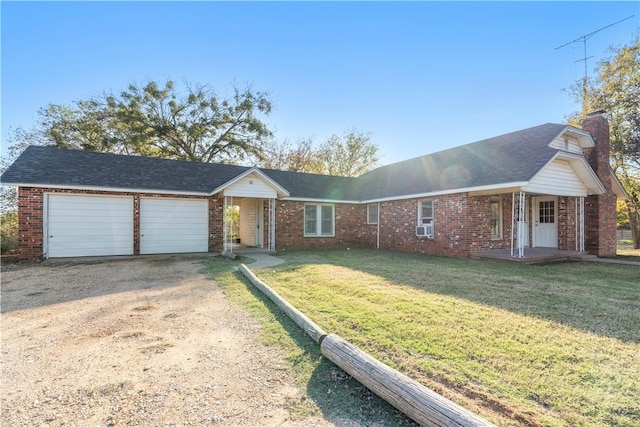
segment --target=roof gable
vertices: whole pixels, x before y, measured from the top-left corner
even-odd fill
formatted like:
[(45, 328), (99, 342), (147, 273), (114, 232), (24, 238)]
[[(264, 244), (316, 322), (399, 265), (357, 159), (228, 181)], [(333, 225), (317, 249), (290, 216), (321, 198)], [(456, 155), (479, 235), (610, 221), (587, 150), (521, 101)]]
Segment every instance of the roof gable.
[(213, 190), (212, 192), (215, 193), (222, 191), (225, 196), (242, 197), (257, 197), (268, 198), (285, 197), (289, 195), (288, 191), (257, 168), (251, 168), (243, 173)]

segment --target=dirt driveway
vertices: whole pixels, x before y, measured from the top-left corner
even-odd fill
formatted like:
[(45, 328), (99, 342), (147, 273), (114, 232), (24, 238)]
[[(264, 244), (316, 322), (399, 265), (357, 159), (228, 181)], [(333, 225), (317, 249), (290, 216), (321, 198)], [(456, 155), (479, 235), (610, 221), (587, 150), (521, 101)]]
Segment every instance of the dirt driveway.
[(259, 325), (243, 311), (229, 303), (215, 283), (200, 275), (201, 260), (176, 257), (160, 257), (90, 263), (47, 263), (2, 272), (1, 332), (2, 346), (0, 424), (4, 426), (31, 425), (227, 425), (250, 426), (286, 425), (334, 425), (321, 417), (293, 421), (287, 409), (293, 403), (305, 398), (302, 391), (296, 387), (284, 358), (259, 342)]

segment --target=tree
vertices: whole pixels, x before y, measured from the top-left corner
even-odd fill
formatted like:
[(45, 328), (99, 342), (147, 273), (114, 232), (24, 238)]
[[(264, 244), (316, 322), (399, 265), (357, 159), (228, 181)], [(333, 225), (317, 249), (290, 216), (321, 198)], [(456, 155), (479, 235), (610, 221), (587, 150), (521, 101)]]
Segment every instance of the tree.
[(321, 147), (322, 157), (326, 172), (330, 175), (353, 177), (359, 176), (375, 167), (379, 161), (378, 154), (379, 147), (375, 144), (371, 142), (371, 134), (363, 132), (354, 129), (345, 132), (343, 136), (332, 135)]
[[(2, 157), (0, 161), (0, 174), (2, 174), (22, 153), (29, 145), (42, 145), (45, 143), (38, 132), (34, 131), (27, 131), (22, 128), (18, 128), (10, 131), (7, 140), (7, 155)], [(9, 187), (4, 185), (0, 185), (0, 215), (17, 211), (17, 192), (15, 187)]]
[(77, 101), (71, 106), (52, 104), (39, 111), (40, 127), (47, 142), (54, 146), (137, 155), (151, 155), (167, 158), (206, 162), (240, 162), (249, 157), (263, 158), (262, 144), (271, 136), (270, 130), (256, 115), (269, 115), (273, 106), (267, 94), (233, 86), (233, 96), (221, 100), (209, 85), (187, 84), (180, 93), (172, 81), (167, 81), (162, 87), (152, 80), (144, 85), (132, 84), (119, 93), (104, 93), (91, 99)]
[(266, 158), (258, 163), (261, 167), (291, 171), (353, 177), (359, 176), (375, 167), (378, 161), (378, 146), (371, 142), (371, 134), (353, 129), (345, 132), (342, 136), (332, 135), (323, 144), (316, 146), (311, 138), (299, 139), (294, 146), (288, 141), (280, 142), (273, 140), (268, 144), (265, 150), (267, 154)]
[[(1, 251), (3, 254), (17, 249), (18, 243), (18, 231), (17, 192), (16, 188), (3, 185), (0, 185), (0, 235)], [(37, 132), (28, 132), (21, 128), (10, 131), (7, 140), (9, 144), (7, 151), (7, 155), (2, 157), (0, 161), (0, 174), (2, 174), (20, 155), (29, 145), (39, 145), (43, 143)]]
[(610, 48), (612, 56), (600, 62), (596, 69), (596, 77), (588, 81), (583, 91), (582, 83), (573, 86), (571, 91), (575, 99), (584, 102), (583, 112), (576, 112), (569, 117), (570, 123), (582, 123), (584, 112), (604, 110), (609, 119), (611, 143), (611, 165), (630, 196), (626, 204), (628, 218), (632, 233), (634, 248), (640, 248), (640, 103), (640, 39), (637, 39), (628, 46)]
[(293, 145), (287, 140), (279, 143), (275, 140), (273, 140), (265, 146), (265, 160), (259, 163), (264, 168), (298, 172), (315, 173), (320, 174), (325, 173), (325, 168), (320, 150), (314, 146), (314, 141), (310, 138), (301, 138)]

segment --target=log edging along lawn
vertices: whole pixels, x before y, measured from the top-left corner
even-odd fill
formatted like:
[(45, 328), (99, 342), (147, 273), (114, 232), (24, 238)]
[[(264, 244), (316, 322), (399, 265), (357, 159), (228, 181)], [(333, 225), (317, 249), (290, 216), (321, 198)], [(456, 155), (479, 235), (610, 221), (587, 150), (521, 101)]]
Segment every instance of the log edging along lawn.
[(424, 426), (495, 426), (486, 420), (460, 406), (378, 360), (335, 334), (327, 334), (317, 325), (262, 281), (245, 265), (241, 263), (239, 270), (249, 281), (272, 301), (319, 345), (323, 356), (330, 360), (377, 395), (418, 423)]

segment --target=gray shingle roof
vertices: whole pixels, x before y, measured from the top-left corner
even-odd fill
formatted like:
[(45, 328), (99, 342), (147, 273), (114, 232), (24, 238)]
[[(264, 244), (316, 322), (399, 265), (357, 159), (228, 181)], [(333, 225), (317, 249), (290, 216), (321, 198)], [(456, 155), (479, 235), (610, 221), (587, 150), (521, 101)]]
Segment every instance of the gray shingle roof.
[[(289, 197), (331, 200), (369, 200), (492, 185), (530, 180), (558, 151), (547, 145), (568, 126), (560, 124), (546, 124), (381, 167), (357, 178), (350, 178), (262, 169), (265, 174), (291, 193)], [(209, 193), (249, 169), (244, 166), (202, 163), (64, 149), (51, 147), (31, 146), (1, 176), (2, 183), (66, 186), (74, 186), (200, 193)]]
[(361, 176), (364, 197), (369, 200), (373, 199), (493, 185), (530, 180), (559, 150), (548, 147), (549, 143), (565, 129), (567, 125), (549, 123), (423, 156), (380, 167)]
[(101, 187), (114, 188), (128, 188), (142, 190), (155, 190), (208, 193), (247, 170), (249, 167), (218, 164), (211, 164), (146, 157), (121, 155), (39, 146), (30, 146), (5, 172), (1, 178), (3, 183), (30, 183), (44, 185)]
[(360, 200), (359, 187), (359, 179), (354, 178), (284, 171), (265, 169), (261, 169), (264, 173), (290, 192), (290, 197), (295, 198), (321, 199), (324, 200), (343, 200), (356, 201)]

